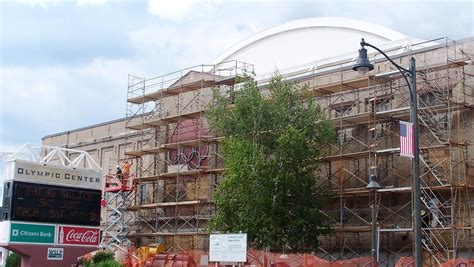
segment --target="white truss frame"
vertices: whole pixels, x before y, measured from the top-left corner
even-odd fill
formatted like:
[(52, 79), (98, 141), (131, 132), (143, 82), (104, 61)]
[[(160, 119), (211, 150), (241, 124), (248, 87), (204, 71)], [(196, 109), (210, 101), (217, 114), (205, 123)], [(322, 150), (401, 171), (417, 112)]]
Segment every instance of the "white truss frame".
[[(52, 146), (40, 145), (25, 144), (5, 160), (8, 161), (20, 160), (33, 162), (42, 164), (62, 166), (83, 169), (87, 169), (102, 172), (102, 169), (90, 154), (85, 151)], [(70, 158), (70, 155), (75, 155), (74, 159)]]

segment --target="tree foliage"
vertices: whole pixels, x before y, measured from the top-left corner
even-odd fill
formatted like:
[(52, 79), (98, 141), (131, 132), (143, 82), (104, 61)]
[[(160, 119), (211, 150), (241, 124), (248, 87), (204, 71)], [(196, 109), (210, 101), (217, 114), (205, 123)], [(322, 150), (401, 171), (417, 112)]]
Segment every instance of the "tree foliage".
[(91, 267), (122, 267), (123, 265), (115, 260), (113, 255), (112, 252), (108, 251), (99, 251), (90, 259), (89, 260), (83, 257), (79, 258), (77, 263), (76, 266)]
[(250, 246), (254, 248), (296, 252), (313, 251), (318, 245), (318, 236), (328, 230), (326, 220), (319, 210), (327, 200), (329, 191), (318, 182), (315, 175), (318, 171), (318, 160), (323, 154), (325, 145), (334, 139), (334, 128), (325, 115), (308, 94), (307, 88), (285, 81), (279, 76), (273, 77), (266, 88), (269, 97), (264, 97), (255, 80), (249, 76), (245, 76), (241, 88), (230, 98), (215, 90), (212, 106), (206, 114), (211, 127), (221, 133), (226, 137), (222, 144), (223, 155), (226, 163), (225, 179), (220, 184), (215, 194), (216, 211), (209, 224), (209, 231), (232, 232), (246, 232)]
[(6, 267), (20, 267), (21, 263), (21, 256), (15, 253), (11, 253), (7, 256), (6, 261)]
[(92, 257), (92, 261), (95, 263), (97, 263), (110, 260), (114, 260), (114, 256), (111, 252), (107, 251), (99, 251)]

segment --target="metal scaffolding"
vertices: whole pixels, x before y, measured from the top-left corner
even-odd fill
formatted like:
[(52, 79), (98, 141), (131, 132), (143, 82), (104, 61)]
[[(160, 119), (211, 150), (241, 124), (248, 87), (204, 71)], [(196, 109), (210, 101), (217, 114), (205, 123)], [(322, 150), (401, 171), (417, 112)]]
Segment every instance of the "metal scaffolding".
[[(323, 159), (325, 167), (322, 177), (329, 183), (335, 194), (330, 207), (325, 211), (331, 220), (336, 234), (322, 239), (321, 254), (331, 259), (349, 259), (355, 257), (367, 256), (370, 246), (370, 215), (369, 198), (372, 194), (366, 189), (370, 175), (374, 175), (382, 188), (375, 193), (379, 244), (378, 252), (380, 264), (393, 265), (400, 256), (410, 256), (412, 251), (411, 160), (399, 157), (399, 120), (409, 121), (409, 95), (408, 86), (399, 72), (389, 69), (389, 65), (376, 54), (372, 54), (377, 67), (370, 76), (347, 78), (351, 71), (344, 67), (344, 62), (339, 67), (339, 82), (332, 84), (327, 90), (324, 86), (316, 87), (317, 101), (327, 110), (337, 129), (338, 141), (328, 149), (329, 155)], [(471, 234), (471, 212), (469, 196), (473, 187), (468, 183), (466, 167), (468, 137), (464, 126), (467, 112), (473, 107), (471, 91), (464, 79), (473, 77), (465, 72), (466, 59), (460, 52), (460, 48), (453, 40), (441, 39), (428, 46), (421, 44), (407, 47), (405, 52), (391, 55), (403, 65), (412, 55), (417, 59), (418, 71), (418, 117), (420, 128), (420, 171), (422, 191), (423, 240), (424, 264), (433, 265), (458, 257), (459, 249), (469, 250), (472, 245)], [(321, 80), (321, 76), (316, 76), (315, 81)]]
[(208, 244), (204, 228), (214, 210), (212, 195), (224, 169), (223, 159), (219, 155), (217, 142), (219, 138), (209, 128), (203, 114), (206, 107), (212, 100), (214, 90), (228, 91), (234, 86), (237, 77), (247, 71), (252, 71), (252, 66), (243, 62), (232, 61), (213, 65), (202, 65), (185, 69), (165, 75), (147, 79), (129, 75), (129, 81), (127, 107), (126, 140), (128, 147), (124, 156), (134, 159), (136, 191), (133, 200), (126, 209), (126, 213), (134, 214), (127, 237), (138, 246), (153, 244), (164, 244), (169, 251), (176, 251), (207, 248)]

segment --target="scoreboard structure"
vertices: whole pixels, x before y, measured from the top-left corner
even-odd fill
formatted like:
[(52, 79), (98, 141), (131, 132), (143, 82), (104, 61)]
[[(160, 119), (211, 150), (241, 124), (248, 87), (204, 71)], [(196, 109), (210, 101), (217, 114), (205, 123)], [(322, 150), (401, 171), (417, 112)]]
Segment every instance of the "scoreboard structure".
[[(68, 266), (79, 256), (98, 248), (100, 241), (100, 215), (101, 209), (100, 202), (102, 194), (103, 180), (100, 168), (90, 155), (83, 151), (72, 150), (52, 147), (25, 145), (8, 160), (3, 168), (6, 176), (2, 177), (3, 196), (0, 200), (1, 211), (0, 218), (0, 245), (17, 252), (22, 256), (22, 266)], [(75, 155), (75, 160), (70, 159), (67, 155)]]
[(96, 205), (101, 201), (101, 191), (58, 186), (29, 183), (13, 181), (14, 182), (7, 182), (4, 187), (11, 191), (4, 195), (12, 196), (11, 202), (4, 206), (9, 207), (9, 211), (4, 213), (6, 220), (51, 223), (73, 224), (91, 226), (100, 226), (100, 205)]

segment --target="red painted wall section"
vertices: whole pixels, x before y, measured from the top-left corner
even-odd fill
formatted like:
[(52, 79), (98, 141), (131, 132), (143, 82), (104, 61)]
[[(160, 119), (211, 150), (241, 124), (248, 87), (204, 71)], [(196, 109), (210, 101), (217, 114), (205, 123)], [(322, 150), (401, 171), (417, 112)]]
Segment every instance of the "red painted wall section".
[[(77, 247), (61, 246), (29, 245), (11, 245), (4, 247), (22, 256), (21, 267), (69, 267), (77, 262), (77, 258), (83, 255), (98, 249), (94, 247)], [(48, 247), (60, 248), (64, 248), (64, 256), (63, 260), (47, 260)]]
[[(196, 169), (208, 165), (208, 145), (203, 143), (202, 143), (200, 147), (195, 147), (183, 146), (183, 148), (170, 150), (167, 154), (167, 159), (171, 164), (180, 165), (187, 165), (188, 169)], [(177, 124), (170, 138), (170, 143), (174, 143), (183, 142), (202, 139), (209, 135), (209, 129), (203, 122), (201, 118), (194, 118), (185, 120)]]

